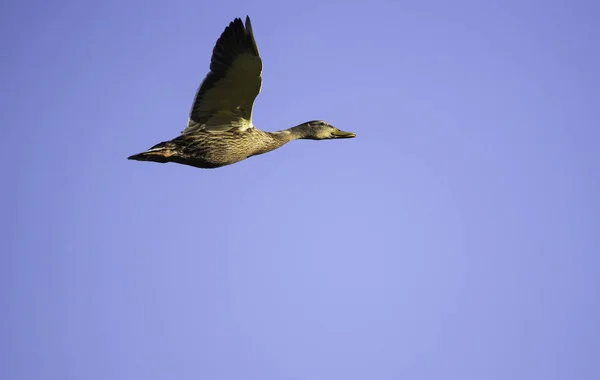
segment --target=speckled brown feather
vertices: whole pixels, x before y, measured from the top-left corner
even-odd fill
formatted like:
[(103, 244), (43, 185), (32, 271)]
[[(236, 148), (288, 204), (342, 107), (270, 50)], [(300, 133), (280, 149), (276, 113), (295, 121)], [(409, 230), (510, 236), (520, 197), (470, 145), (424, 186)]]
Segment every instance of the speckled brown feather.
[(160, 143), (154, 146), (147, 151), (128, 157), (132, 160), (151, 161), (161, 163), (173, 162), (200, 168), (216, 168), (242, 161), (249, 157), (266, 153), (280, 147), (292, 139), (290, 134), (275, 132), (265, 132), (255, 128), (242, 131), (236, 130), (218, 133), (200, 131), (193, 134), (187, 134), (176, 137), (172, 140)]

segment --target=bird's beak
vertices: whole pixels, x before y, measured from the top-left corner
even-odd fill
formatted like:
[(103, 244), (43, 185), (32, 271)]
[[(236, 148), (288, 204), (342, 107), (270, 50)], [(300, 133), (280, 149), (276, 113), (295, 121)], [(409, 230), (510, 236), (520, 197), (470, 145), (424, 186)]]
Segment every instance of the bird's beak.
[(356, 137), (356, 134), (351, 132), (346, 132), (341, 130), (337, 130), (332, 133), (332, 135), (336, 138), (352, 138)]

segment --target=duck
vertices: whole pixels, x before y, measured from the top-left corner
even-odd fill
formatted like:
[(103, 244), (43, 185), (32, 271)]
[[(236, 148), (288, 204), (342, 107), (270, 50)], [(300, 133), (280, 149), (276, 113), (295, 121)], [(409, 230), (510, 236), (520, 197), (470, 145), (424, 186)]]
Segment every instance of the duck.
[(261, 130), (253, 125), (252, 114), (254, 103), (262, 88), (262, 72), (263, 66), (249, 16), (246, 16), (245, 23), (239, 17), (230, 22), (218, 39), (212, 53), (210, 64), (210, 70), (198, 88), (190, 111), (187, 125), (180, 135), (170, 140), (161, 142), (140, 153), (129, 156), (128, 160), (145, 161), (160, 163), (175, 163), (203, 169), (213, 169), (237, 163), (251, 157), (270, 152), (281, 147), (291, 141), (301, 139), (316, 140), (344, 139), (357, 137), (355, 133), (343, 131), (322, 120), (312, 120), (284, 130), (269, 132)]

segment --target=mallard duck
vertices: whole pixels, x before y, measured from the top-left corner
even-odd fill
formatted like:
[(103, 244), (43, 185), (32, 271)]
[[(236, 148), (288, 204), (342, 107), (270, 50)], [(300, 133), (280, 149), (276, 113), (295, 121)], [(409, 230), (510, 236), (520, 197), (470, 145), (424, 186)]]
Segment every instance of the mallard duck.
[(324, 121), (316, 120), (303, 123), (289, 129), (273, 132), (262, 131), (252, 124), (252, 111), (255, 100), (262, 88), (262, 62), (252, 29), (250, 18), (246, 16), (245, 25), (238, 17), (226, 27), (214, 47), (210, 64), (210, 70), (197, 90), (186, 127), (180, 135), (171, 140), (162, 142), (141, 153), (131, 156), (127, 159), (163, 163), (172, 162), (200, 168), (216, 168), (236, 163), (252, 156), (263, 154), (278, 148), (290, 141), (298, 139), (320, 140), (356, 137), (354, 133), (343, 131)]

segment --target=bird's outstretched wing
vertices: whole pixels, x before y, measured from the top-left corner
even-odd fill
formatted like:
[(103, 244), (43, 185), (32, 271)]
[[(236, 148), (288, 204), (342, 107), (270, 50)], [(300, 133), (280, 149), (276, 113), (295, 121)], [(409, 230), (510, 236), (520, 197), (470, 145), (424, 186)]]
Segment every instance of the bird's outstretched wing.
[(187, 134), (202, 130), (213, 132), (221, 132), (237, 128), (241, 130), (252, 128), (252, 109), (256, 98), (260, 92), (262, 83), (262, 63), (252, 29), (250, 18), (246, 17), (245, 26), (240, 18), (236, 18), (225, 29), (215, 45), (211, 60), (209, 72), (198, 89), (191, 111), (187, 127), (182, 133)]

